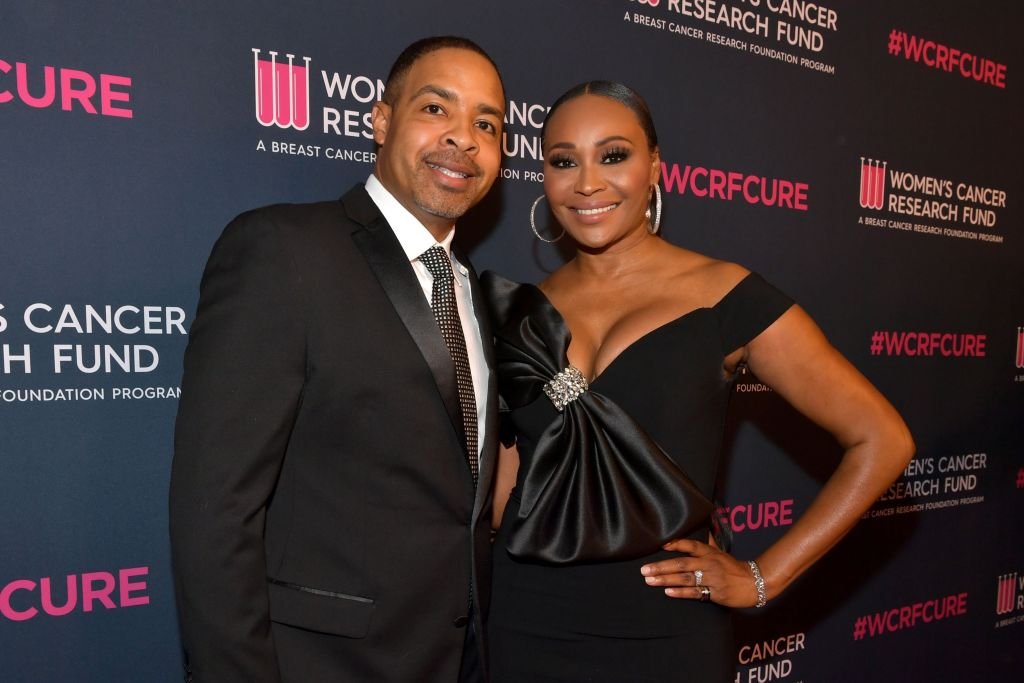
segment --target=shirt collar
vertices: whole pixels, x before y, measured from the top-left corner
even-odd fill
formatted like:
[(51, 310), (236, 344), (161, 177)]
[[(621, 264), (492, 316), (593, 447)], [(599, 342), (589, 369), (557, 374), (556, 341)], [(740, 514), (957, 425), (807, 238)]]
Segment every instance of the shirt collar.
[(391, 227), (409, 261), (414, 261), (429, 248), (438, 245), (442, 246), (451, 258), (451, 246), (454, 235), (454, 227), (440, 242), (436, 241), (431, 233), (389, 192), (375, 175), (371, 174), (364, 185), (366, 190)]

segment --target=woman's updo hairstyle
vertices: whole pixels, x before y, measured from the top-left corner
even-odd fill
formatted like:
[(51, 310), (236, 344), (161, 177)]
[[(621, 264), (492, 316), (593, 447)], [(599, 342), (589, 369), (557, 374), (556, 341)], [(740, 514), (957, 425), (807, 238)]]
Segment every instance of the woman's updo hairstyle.
[(560, 96), (551, 106), (546, 116), (542, 130), (541, 137), (542, 145), (545, 138), (547, 124), (561, 105), (583, 95), (594, 95), (608, 98), (620, 103), (632, 111), (637, 118), (647, 138), (650, 151), (658, 145), (656, 130), (650, 110), (645, 100), (633, 89), (621, 83), (602, 80), (592, 80), (572, 87)]

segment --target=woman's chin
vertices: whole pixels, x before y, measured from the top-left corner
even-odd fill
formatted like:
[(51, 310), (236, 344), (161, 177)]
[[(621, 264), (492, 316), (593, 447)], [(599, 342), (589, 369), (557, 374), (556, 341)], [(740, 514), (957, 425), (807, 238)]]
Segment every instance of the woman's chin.
[(574, 239), (578, 249), (592, 253), (600, 253), (616, 247), (624, 247), (635, 243), (647, 235), (637, 234), (635, 235), (631, 232), (624, 232), (617, 230), (606, 230), (591, 227), (582, 229), (575, 229), (567, 231), (568, 236)]

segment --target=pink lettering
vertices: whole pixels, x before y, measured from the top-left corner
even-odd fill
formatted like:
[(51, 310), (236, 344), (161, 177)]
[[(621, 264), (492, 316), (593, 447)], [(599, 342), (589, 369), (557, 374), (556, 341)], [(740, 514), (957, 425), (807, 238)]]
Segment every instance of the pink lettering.
[(747, 515), (747, 528), (754, 530), (761, 528), (764, 508), (764, 503), (753, 506), (743, 506)]
[(963, 66), (966, 62), (966, 54), (965, 59), (962, 65), (962, 72), (965, 77), (970, 77), (979, 82), (987, 82), (991, 84), (991, 80), (986, 77), (990, 69), (993, 73), (995, 69), (995, 64), (989, 60), (985, 59), (980, 59), (971, 55), (971, 65), (969, 74), (963, 72)]
[(97, 602), (106, 609), (142, 606), (151, 603), (147, 593), (148, 585), (144, 577), (148, 576), (149, 567), (144, 566), (117, 570), (116, 575), (107, 571), (68, 575), (55, 583), (64, 583), (65, 589), (55, 588), (53, 579), (46, 577), (40, 579), (38, 585), (34, 580), (20, 579), (10, 582), (0, 590), (0, 615), (12, 621), (25, 621), (42, 613), (55, 617), (66, 616), (77, 610), (88, 613), (94, 610)]
[(918, 350), (920, 355), (930, 356), (934, 355), (934, 349), (931, 344), (932, 334), (921, 331), (918, 335)]
[(951, 595), (944, 598), (944, 606), (943, 613), (947, 616), (955, 616), (957, 613), (956, 609), (957, 607), (957, 595)]
[(955, 336), (951, 334), (943, 334), (935, 333), (932, 338), (939, 337), (938, 345), (941, 353), (943, 356), (947, 356), (957, 355), (955, 351), (954, 344)]
[(1006, 64), (998, 64), (998, 68), (992, 61), (986, 61), (985, 70), (985, 82), (990, 83), (994, 86), (1005, 89)]
[(887, 355), (902, 355), (904, 349), (905, 333), (900, 332), (896, 333), (886, 332), (884, 333)]
[(33, 618), (39, 612), (34, 606), (24, 610), (17, 610), (11, 603), (11, 598), (15, 591), (32, 591), (36, 588), (36, 583), (30, 580), (22, 579), (13, 581), (6, 585), (0, 592), (0, 614), (13, 621), (23, 621)]
[[(0, 90), (0, 104), (6, 103), (13, 100), (13, 96), (8, 90)], [(5, 74), (10, 72), (11, 68), (10, 64), (4, 60), (0, 60), (0, 72)]]
[(703, 167), (698, 167), (692, 170), (691, 175), (690, 187), (693, 195), (699, 197), (707, 196), (709, 190), (698, 188), (697, 183), (698, 174), (706, 179), (708, 176), (708, 170)]
[(959, 593), (956, 597), (956, 614), (967, 614), (967, 593)]
[[(55, 105), (59, 88), (61, 110), (72, 111), (79, 108), (87, 113), (122, 118), (133, 118), (133, 112), (130, 106), (132, 78), (109, 74), (99, 74), (98, 78), (85, 71), (64, 68), (58, 69), (48, 65), (41, 67), (41, 80), (37, 74), (34, 81), (30, 76), (28, 63), (22, 62), (10, 63), (0, 59), (0, 76), (14, 71), (14, 84), (5, 88), (0, 88), (0, 105), (17, 99), (32, 108), (46, 108)], [(93, 100), (99, 91), (99, 112)]]
[(745, 526), (737, 520), (737, 515), (746, 508), (741, 505), (732, 508), (729, 519), (730, 527), (734, 532), (739, 532), (744, 530)]
[(778, 526), (778, 520), (779, 504), (774, 501), (765, 502), (764, 523), (765, 528)]
[(751, 193), (749, 188), (752, 184), (757, 182), (757, 177), (752, 175), (746, 177), (743, 183), (743, 194), (746, 201), (751, 204), (757, 204), (759, 200), (757, 193)]
[(872, 636), (876, 635), (885, 631), (885, 613), (877, 613), (869, 616), (868, 624), (870, 632)]
[(133, 597), (131, 592), (146, 591), (148, 584), (144, 581), (131, 581), (136, 577), (147, 576), (149, 571), (148, 567), (139, 567), (135, 568), (121, 569), (119, 572), (119, 585), (120, 607), (127, 607), (148, 605), (150, 601), (148, 595), (143, 594)]
[(792, 183), (783, 179), (779, 183), (779, 207), (793, 208), (793, 198), (795, 193)]
[[(112, 609), (116, 607), (110, 596), (115, 587), (115, 579), (109, 572), (92, 572), (82, 574), (81, 578), (82, 584), (82, 599), (83, 611), (88, 612), (92, 611), (94, 601), (98, 600), (107, 609)], [(96, 587), (97, 582), (102, 584), (100, 588)]]
[(949, 61), (947, 71), (953, 71), (960, 63), (961, 54), (960, 50), (953, 48), (949, 48)]
[(52, 616), (63, 616), (68, 614), (73, 611), (77, 604), (77, 584), (75, 575), (69, 575), (66, 580), (66, 600), (63, 606), (58, 607), (54, 605), (52, 592), (51, 579), (48, 577), (40, 579), (40, 595), (42, 607), (44, 612)]
[(665, 162), (661, 162), (662, 174), (665, 190), (672, 193), (674, 187), (677, 194), (685, 194), (687, 182), (690, 174), (690, 165), (684, 167), (682, 174), (680, 174), (680, 168), (678, 164), (674, 163), (669, 168)]
[(905, 40), (905, 48), (904, 53), (906, 58), (918, 62), (921, 60), (921, 54), (924, 47), (924, 42), (915, 36), (908, 36), (908, 40)]
[(29, 92), (27, 72), (27, 65), (19, 62), (16, 67), (17, 93), (22, 102), (34, 108), (45, 108), (53, 104), (55, 98), (54, 75), (54, 66), (45, 66), (43, 70), (44, 76), (44, 91), (41, 97), (35, 97)]
[(806, 183), (799, 182), (794, 185), (795, 192), (793, 208), (799, 210), (804, 211), (808, 211), (808, 197), (809, 185)]
[(737, 172), (729, 171), (727, 175), (728, 195), (731, 202), (736, 193), (740, 191), (741, 187), (741, 180), (744, 176)]
[(669, 164), (662, 161), (661, 166), (663, 186), (667, 192), (675, 192), (682, 195), (688, 192), (695, 197), (732, 201), (740, 199), (751, 205), (762, 204), (768, 207), (774, 206), (804, 211), (808, 210), (809, 184), (755, 175), (748, 175), (741, 172), (687, 165)]
[(710, 173), (709, 192), (709, 196), (712, 198), (727, 199), (724, 193), (725, 185), (725, 174), (723, 171), (716, 169), (712, 169)]
[(787, 526), (793, 524), (793, 519), (792, 515), (793, 509), (793, 499), (786, 499), (781, 501), (780, 512), (781, 510), (779, 525), (782, 526)]
[(936, 44), (931, 41), (926, 41), (922, 50), (922, 61), (927, 65), (931, 67), (935, 67), (935, 58)]
[(133, 118), (133, 111), (129, 108), (114, 107), (113, 102), (128, 103), (131, 95), (126, 91), (114, 91), (113, 86), (122, 86), (126, 88), (131, 88), (132, 80), (128, 77), (100, 74), (101, 113), (105, 116), (110, 116), (126, 118)]
[(976, 339), (974, 335), (966, 334), (963, 337), (964, 355), (969, 356), (974, 356), (978, 355), (976, 351)]
[[(72, 101), (78, 101), (84, 110), (91, 114), (97, 114), (96, 110), (90, 99), (96, 93), (96, 83), (92, 76), (86, 72), (69, 69), (61, 69), (60, 73), (62, 109), (66, 111), (72, 111)], [(73, 80), (82, 83), (82, 89), (73, 88)]]
[(719, 508), (718, 513), (722, 523), (727, 524), (733, 532), (791, 525), (793, 521), (793, 498), (779, 501), (767, 501), (754, 504), (741, 504), (730, 507)]

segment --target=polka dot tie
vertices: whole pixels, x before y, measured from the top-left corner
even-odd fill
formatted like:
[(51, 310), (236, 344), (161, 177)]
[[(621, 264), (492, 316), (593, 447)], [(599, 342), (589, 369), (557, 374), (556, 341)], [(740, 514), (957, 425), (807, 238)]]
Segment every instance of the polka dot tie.
[(475, 394), (464, 334), (458, 310), (454, 287), (454, 277), (451, 261), (446, 251), (441, 246), (434, 246), (418, 257), (433, 277), (431, 306), (442, 335), (455, 366), (459, 398), (464, 425), (468, 460), (475, 486), (478, 476), (478, 430)]

